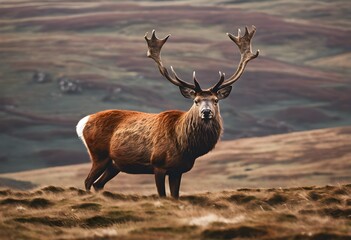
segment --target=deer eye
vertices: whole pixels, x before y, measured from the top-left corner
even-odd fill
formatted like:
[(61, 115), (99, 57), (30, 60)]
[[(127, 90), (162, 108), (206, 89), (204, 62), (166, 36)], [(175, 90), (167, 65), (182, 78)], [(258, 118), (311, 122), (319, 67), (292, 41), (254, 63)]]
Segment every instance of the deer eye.
[(218, 99), (216, 99), (213, 101), (217, 104), (218, 103)]
[(194, 102), (196, 105), (200, 102), (198, 100), (194, 100)]

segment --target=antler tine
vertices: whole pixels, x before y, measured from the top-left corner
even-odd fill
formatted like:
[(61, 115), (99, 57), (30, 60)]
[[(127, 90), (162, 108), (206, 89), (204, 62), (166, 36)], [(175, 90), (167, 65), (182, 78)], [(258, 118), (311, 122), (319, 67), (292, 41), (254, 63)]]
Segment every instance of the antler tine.
[(225, 77), (225, 73), (223, 73), (220, 71), (219, 70), (220, 79), (214, 86), (210, 88), (210, 91), (215, 92), (217, 92), (220, 88), (220, 87), (224, 81)]
[(153, 29), (152, 34), (150, 40), (148, 37), (148, 33), (146, 33), (144, 37), (147, 43), (148, 47), (147, 56), (155, 61), (158, 67), (161, 74), (172, 83), (177, 86), (182, 87), (186, 87), (192, 89), (196, 91), (197, 90), (197, 86), (184, 81), (179, 78), (172, 67), (171, 68), (172, 73), (173, 71), (174, 77), (170, 76), (167, 69), (164, 67), (161, 58), (161, 52), (160, 54), (163, 45), (165, 44), (168, 39), (170, 35), (167, 35), (165, 38), (161, 39), (157, 38), (155, 31)]
[(178, 81), (182, 81), (178, 76), (175, 71), (173, 67), (174, 66), (170, 66), (172, 72), (174, 76)]
[(162, 47), (163, 46), (170, 36), (171, 35), (167, 35), (164, 39), (159, 39), (156, 37), (155, 30), (152, 30), (152, 34), (150, 39), (147, 38), (148, 34), (148, 32), (146, 32), (144, 37), (148, 45), (147, 57), (149, 57), (155, 60), (160, 60), (160, 51)]
[(232, 84), (240, 78), (244, 71), (246, 66), (249, 61), (255, 58), (259, 55), (259, 49), (254, 55), (252, 51), (251, 41), (256, 31), (256, 27), (252, 25), (252, 31), (249, 30), (248, 27), (245, 27), (245, 33), (242, 37), (240, 29), (238, 29), (238, 36), (235, 36), (229, 33), (227, 33), (227, 34), (232, 41), (239, 47), (239, 50), (241, 54), (241, 58), (240, 62), (236, 71), (231, 77), (227, 79), (219, 86), (218, 85), (218, 89), (221, 89)]
[(193, 79), (195, 87), (195, 91), (197, 92), (201, 92), (202, 90), (196, 78), (196, 75), (194, 70), (193, 72)]

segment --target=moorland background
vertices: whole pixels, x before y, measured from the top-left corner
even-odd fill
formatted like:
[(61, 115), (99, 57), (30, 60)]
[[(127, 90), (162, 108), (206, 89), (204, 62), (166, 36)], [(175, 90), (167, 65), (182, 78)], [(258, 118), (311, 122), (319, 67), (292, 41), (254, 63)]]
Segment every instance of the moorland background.
[[(349, 1), (287, 1), (283, 0), (253, 1), (109, 1), (50, 1), (17, 0), (13, 1), (1, 1), (0, 18), (0, 173), (4, 173), (89, 162), (85, 149), (75, 135), (75, 125), (83, 116), (105, 109), (128, 109), (155, 113), (170, 109), (188, 110), (192, 103), (180, 95), (179, 90), (161, 77), (153, 61), (146, 57), (146, 45), (143, 35), (155, 28), (159, 36), (172, 35), (162, 51), (167, 66), (172, 65), (184, 79), (191, 81), (192, 71), (196, 70), (199, 81), (205, 87), (212, 86), (218, 79), (218, 70), (230, 74), (235, 70), (239, 59), (238, 49), (224, 33), (229, 32), (236, 33), (238, 28), (255, 25), (258, 30), (253, 42), (254, 50), (261, 49), (260, 57), (250, 62), (241, 80), (236, 83), (230, 97), (221, 103), (221, 113), (224, 120), (225, 131), (222, 140), (229, 140), (316, 129), (351, 125), (350, 42), (351, 34), (350, 7)], [(78, 89), (71, 91), (63, 86), (66, 81), (76, 84)], [(40, 78), (38, 72), (46, 76)]]

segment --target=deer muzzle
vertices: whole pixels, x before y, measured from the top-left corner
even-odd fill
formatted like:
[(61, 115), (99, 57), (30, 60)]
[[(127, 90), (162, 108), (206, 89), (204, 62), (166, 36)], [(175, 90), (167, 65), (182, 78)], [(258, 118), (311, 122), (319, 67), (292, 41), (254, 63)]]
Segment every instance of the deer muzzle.
[(209, 119), (213, 118), (213, 111), (212, 113), (211, 109), (207, 108), (203, 109), (201, 111), (201, 118), (204, 119)]

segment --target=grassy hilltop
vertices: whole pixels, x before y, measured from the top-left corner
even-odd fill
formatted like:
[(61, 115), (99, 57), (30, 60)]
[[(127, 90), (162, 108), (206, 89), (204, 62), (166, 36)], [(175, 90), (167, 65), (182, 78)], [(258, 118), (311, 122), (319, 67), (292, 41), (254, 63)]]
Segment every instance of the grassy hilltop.
[[(146, 45), (143, 38), (144, 33), (156, 29), (159, 36), (172, 35), (164, 48), (163, 55), (167, 66), (173, 65), (183, 78), (190, 80), (192, 71), (196, 70), (199, 81), (206, 88), (218, 80), (218, 71), (224, 71), (228, 75), (235, 70), (239, 55), (237, 49), (224, 33), (231, 32), (236, 33), (237, 28), (255, 24), (258, 30), (254, 40), (254, 49), (261, 49), (261, 56), (249, 64), (243, 77), (235, 86), (232, 95), (221, 104), (221, 110), (225, 125), (224, 139), (230, 139), (346, 125), (351, 123), (350, 104), (351, 100), (350, 69), (350, 3), (346, 1), (314, 1), (307, 3), (303, 1), (205, 1), (131, 1), (127, 2), (113, 1), (1, 1), (0, 13), (0, 172), (8, 172), (88, 162), (84, 147), (75, 136), (74, 127), (78, 120), (85, 115), (104, 109), (116, 108), (152, 112), (157, 112), (169, 109), (187, 109), (192, 104), (180, 95), (179, 90), (161, 77), (153, 62), (146, 57)], [(80, 82), (82, 91), (76, 94), (62, 93), (57, 80), (63, 77)], [(36, 71), (47, 73), (48, 78), (43, 83), (32, 79)]]
[(0, 232), (0, 239), (235, 239), (274, 239), (315, 240), (321, 239), (345, 240), (351, 238), (351, 197), (351, 185), (338, 186), (285, 188), (275, 189), (239, 189), (235, 191), (226, 191), (182, 196), (179, 201), (168, 199), (160, 199), (156, 196), (126, 195), (105, 191), (100, 194), (89, 194), (78, 188), (63, 188), (52, 186), (27, 192), (8, 190), (0, 190), (0, 207), (1, 211)]

